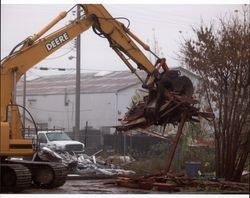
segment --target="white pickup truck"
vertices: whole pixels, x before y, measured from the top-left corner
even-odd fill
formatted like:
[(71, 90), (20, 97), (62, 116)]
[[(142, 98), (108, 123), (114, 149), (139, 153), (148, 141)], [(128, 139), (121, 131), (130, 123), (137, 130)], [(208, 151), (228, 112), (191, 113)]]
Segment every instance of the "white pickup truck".
[(78, 153), (76, 154), (83, 153), (84, 151), (84, 147), (86, 146), (82, 143), (81, 142), (72, 140), (64, 131), (58, 130), (47, 130), (45, 131), (38, 131), (38, 141), (40, 145), (40, 148), (45, 147), (47, 147), (51, 149), (52, 150), (59, 152), (65, 152), (63, 151)]

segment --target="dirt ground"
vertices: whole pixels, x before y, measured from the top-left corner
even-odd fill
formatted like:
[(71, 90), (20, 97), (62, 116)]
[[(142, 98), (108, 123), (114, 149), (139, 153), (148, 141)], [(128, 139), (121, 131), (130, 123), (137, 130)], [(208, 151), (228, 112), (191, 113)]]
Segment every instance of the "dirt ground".
[(76, 180), (67, 180), (65, 184), (59, 188), (53, 189), (39, 189), (33, 188), (22, 191), (22, 194), (163, 194), (164, 192), (151, 191), (147, 190), (134, 189), (122, 187), (116, 187), (114, 183), (115, 179), (87, 179), (89, 180), (83, 179), (78, 179)]
[[(116, 186), (115, 183), (116, 179), (84, 179), (78, 178), (76, 179), (68, 179), (64, 185), (58, 188), (52, 189), (46, 189), (32, 188), (24, 190), (23, 191), (18, 193), (19, 195), (24, 194), (195, 194), (193, 193), (202, 195), (207, 194), (212, 194), (216, 195), (221, 194), (245, 194), (247, 195), (249, 193), (237, 191), (239, 192), (231, 192), (227, 191), (223, 192), (217, 191), (208, 191), (198, 190), (195, 188), (191, 188), (193, 187), (182, 189), (178, 192), (155, 191), (151, 190), (136, 189)], [(13, 194), (11, 193), (7, 193), (8, 195)]]

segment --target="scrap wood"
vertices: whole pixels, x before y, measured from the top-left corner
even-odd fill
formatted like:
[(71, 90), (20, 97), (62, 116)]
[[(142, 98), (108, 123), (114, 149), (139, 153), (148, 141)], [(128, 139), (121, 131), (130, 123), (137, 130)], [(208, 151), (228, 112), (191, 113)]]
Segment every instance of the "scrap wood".
[(139, 188), (145, 190), (151, 190), (153, 187), (152, 183), (145, 181), (147, 182), (142, 182), (138, 183)]
[(171, 177), (170, 180), (174, 182), (180, 187), (182, 187), (190, 184), (192, 179), (193, 178), (185, 177)]
[(204, 180), (200, 180), (196, 179), (186, 184), (187, 186), (196, 187), (207, 187), (219, 189), (219, 190), (223, 191), (244, 192), (249, 192), (249, 184), (241, 183), (235, 183), (227, 181), (225, 182), (216, 181)]
[(169, 183), (159, 183), (155, 182), (154, 184), (153, 182), (153, 190), (164, 191), (172, 192), (174, 191), (176, 192), (181, 190), (178, 188), (177, 189), (177, 185)]
[(138, 132), (150, 135), (151, 136), (160, 138), (166, 140), (169, 138), (165, 136), (153, 131), (149, 129), (142, 129), (140, 128), (136, 130), (138, 131)]
[(167, 191), (171, 192), (176, 191), (174, 192), (179, 191), (176, 184), (173, 183), (159, 182), (156, 178), (152, 177), (149, 179), (143, 180), (140, 178), (136, 179), (126, 178), (122, 177), (124, 178), (119, 177), (116, 181), (116, 184), (119, 186), (134, 188), (142, 189), (146, 190), (150, 190)]
[(156, 113), (155, 108), (155, 103), (149, 104), (147, 103), (147, 99), (145, 99), (136, 104), (133, 105), (125, 115), (120, 126), (114, 126), (117, 130), (122, 131), (127, 131), (133, 129), (145, 129), (153, 125), (161, 125), (165, 126), (167, 124), (172, 124), (177, 125), (180, 121), (181, 114), (186, 111), (187, 117), (186, 121), (190, 121), (199, 122), (199, 118), (202, 117), (208, 120), (214, 118), (213, 113), (207, 112), (200, 112), (198, 107), (193, 106), (198, 102), (191, 97), (182, 96), (177, 93), (173, 92), (167, 92), (166, 96), (159, 109), (159, 113)]
[(130, 114), (130, 116), (126, 117), (126, 121), (131, 121), (136, 119), (142, 116), (144, 112), (145, 104), (145, 102), (139, 102), (138, 104), (134, 104), (131, 109), (130, 107), (128, 110), (129, 110), (127, 114)]
[(131, 188), (139, 189), (139, 185), (136, 183), (125, 181), (121, 180), (117, 179), (119, 180), (116, 180), (116, 185), (119, 186)]
[(204, 188), (205, 187), (210, 187), (208, 188), (229, 192), (249, 192), (249, 184), (247, 183), (243, 183), (224, 181), (214, 181), (202, 179), (192, 178), (185, 176), (177, 176), (169, 174), (165, 175), (158, 175), (134, 177), (119, 177), (116, 182), (117, 186), (131, 187), (135, 188), (151, 190), (168, 191), (168, 192), (173, 191), (179, 191), (181, 187), (185, 192), (185, 188), (193, 187), (196, 188), (200, 187)]
[(169, 175), (171, 178), (171, 180), (178, 184), (180, 186), (191, 186), (195, 187), (200, 186), (204, 186), (215, 187), (226, 190), (247, 191), (249, 191), (249, 184), (245, 183), (234, 182), (226, 181), (214, 181), (203, 179), (198, 179), (194, 178), (186, 177), (171, 176)]
[(225, 189), (235, 190), (239, 190), (243, 191), (250, 192), (249, 182), (248, 184), (243, 183), (227, 182), (221, 182), (222, 187), (221, 185), (221, 187)]

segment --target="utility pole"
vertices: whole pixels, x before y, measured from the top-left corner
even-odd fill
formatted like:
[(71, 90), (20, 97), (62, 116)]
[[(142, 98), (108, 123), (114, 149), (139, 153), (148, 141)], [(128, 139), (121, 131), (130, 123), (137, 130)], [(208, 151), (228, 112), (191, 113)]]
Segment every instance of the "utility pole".
[[(80, 33), (77, 37), (76, 42), (76, 85), (75, 102), (75, 132), (75, 140), (79, 140), (80, 134), (80, 94), (81, 72), (81, 59), (80, 54), (81, 56), (80, 50), (80, 46), (81, 40)], [(77, 18), (80, 19), (80, 9), (81, 9), (79, 5), (77, 7)]]

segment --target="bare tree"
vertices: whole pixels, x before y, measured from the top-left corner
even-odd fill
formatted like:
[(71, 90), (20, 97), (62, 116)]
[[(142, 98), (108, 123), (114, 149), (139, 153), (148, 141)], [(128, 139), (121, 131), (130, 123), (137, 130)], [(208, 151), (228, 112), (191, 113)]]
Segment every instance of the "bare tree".
[(215, 156), (216, 171), (217, 177), (222, 177), (227, 180), (236, 181), (240, 180), (244, 167), (244, 165), (249, 156), (250, 132), (249, 126), (250, 114), (250, 101), (249, 97), (250, 93), (250, 39), (249, 6), (243, 6), (242, 11), (237, 11), (237, 14), (232, 14), (227, 18), (219, 18), (217, 24), (213, 23), (207, 26), (202, 24), (197, 28), (192, 28), (195, 34), (195, 38), (185, 39), (182, 45), (180, 57), (184, 63), (193, 71), (199, 74), (203, 80), (201, 94), (206, 96), (210, 108), (215, 113), (216, 118), (213, 122), (216, 151)]

